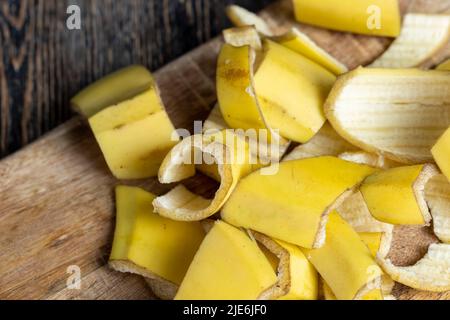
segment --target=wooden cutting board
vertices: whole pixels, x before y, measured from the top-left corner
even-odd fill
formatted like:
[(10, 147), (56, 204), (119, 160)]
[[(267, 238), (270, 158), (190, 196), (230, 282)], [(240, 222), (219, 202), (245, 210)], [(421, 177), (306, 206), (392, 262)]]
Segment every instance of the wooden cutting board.
[[(112, 241), (115, 217), (113, 191), (115, 185), (122, 183), (138, 185), (159, 195), (169, 190), (171, 186), (160, 186), (156, 179), (135, 182), (122, 182), (113, 178), (108, 170), (90, 129), (80, 118), (74, 118), (31, 145), (0, 162), (0, 299), (146, 299), (154, 297), (141, 277), (111, 271), (106, 265)], [(217, 54), (222, 40), (216, 39), (187, 54), (156, 72), (156, 78), (160, 86), (165, 106), (176, 127), (192, 129), (193, 120), (204, 120), (215, 102), (215, 71)], [(351, 68), (370, 62), (385, 50), (391, 40), (334, 32), (302, 25), (301, 29), (313, 38), (317, 43)], [(428, 245), (436, 240), (428, 228), (409, 227), (396, 229), (395, 242), (390, 256), (398, 265), (407, 265), (415, 262), (425, 253)], [(276, 3), (261, 13), (277, 31), (282, 31), (293, 23), (291, 2), (287, 0)], [(402, 1), (402, 11), (431, 12), (450, 12), (450, 0), (425, 0), (421, 1)], [(436, 293), (420, 292), (398, 284), (393, 292), (399, 299), (450, 299), (450, 293)], [(202, 176), (198, 176), (184, 183), (192, 190), (206, 196), (212, 196), (217, 184)], [(68, 268), (74, 265), (80, 268), (82, 280), (80, 290), (68, 289), (66, 283), (70, 275)], [(427, 64), (435, 64), (450, 52), (448, 48)]]

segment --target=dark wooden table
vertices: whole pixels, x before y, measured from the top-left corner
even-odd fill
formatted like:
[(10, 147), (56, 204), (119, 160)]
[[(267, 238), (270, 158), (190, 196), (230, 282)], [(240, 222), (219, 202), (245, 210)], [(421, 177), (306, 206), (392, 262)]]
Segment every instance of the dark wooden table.
[[(213, 37), (230, 24), (224, 13), (225, 5), (235, 3), (255, 11), (273, 1), (269, 0), (60, 0), (0, 0), (0, 157), (4, 157), (36, 139), (59, 124), (70, 118), (72, 114), (68, 102), (73, 95), (83, 87), (95, 80), (119, 68), (135, 63), (140, 63), (154, 70)], [(72, 4), (78, 5), (81, 10), (81, 30), (68, 30), (66, 23), (68, 18), (67, 9)]]

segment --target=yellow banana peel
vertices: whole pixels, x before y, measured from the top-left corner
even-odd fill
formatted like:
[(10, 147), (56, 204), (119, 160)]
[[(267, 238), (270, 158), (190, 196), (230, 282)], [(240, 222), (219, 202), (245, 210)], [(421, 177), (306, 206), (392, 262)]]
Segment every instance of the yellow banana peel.
[(230, 299), (237, 300), (250, 300), (257, 299), (263, 291), (272, 286), (278, 280), (275, 273), (267, 259), (259, 248), (256, 242), (251, 240), (246, 233), (221, 221), (217, 221), (206, 236), (194, 258), (186, 274), (175, 298), (177, 300), (226, 300)]
[(226, 9), (226, 14), (230, 20), (235, 26), (239, 27), (250, 26), (254, 26), (259, 33), (266, 36), (270, 36), (274, 34), (271, 29), (267, 23), (261, 18), (255, 14), (239, 6), (235, 5), (229, 5)]
[(377, 172), (365, 179), (360, 188), (362, 194), (370, 212), (376, 220), (396, 225), (428, 225), (431, 220), (431, 215), (425, 200), (425, 187), (428, 181), (434, 176), (438, 174), (438, 172), (434, 165), (427, 164), (425, 165), (419, 165), (393, 168), (385, 171)]
[(435, 144), (431, 150), (434, 159), (444, 175), (445, 175), (450, 182), (450, 126), (439, 139)]
[(440, 174), (433, 177), (429, 180), (425, 186), (425, 199), (427, 203), (433, 219), (433, 229), (435, 234), (442, 242), (450, 244), (450, 183), (444, 175)]
[(280, 163), (276, 175), (262, 175), (257, 171), (252, 173), (240, 181), (221, 211), (222, 218), (230, 224), (260, 232), (277, 239), (304, 247), (311, 248), (321, 247), (325, 241), (325, 227), (328, 214), (342, 202), (362, 180), (376, 170), (368, 166), (351, 163), (334, 157), (319, 157), (307, 159), (287, 161)]
[(427, 14), (409, 13), (404, 16), (402, 30), (400, 35), (382, 55), (370, 65), (370, 67), (381, 68), (407, 68), (418, 67), (448, 43), (450, 38), (450, 15), (436, 14)]
[(137, 187), (116, 186), (116, 202), (117, 214), (113, 245), (108, 264), (114, 269), (123, 272), (129, 272), (141, 275), (148, 279), (156, 294), (161, 298), (172, 299), (205, 235), (200, 223), (196, 222), (189, 223), (185, 222), (178, 222), (158, 216), (153, 211), (152, 202), (155, 196)]
[(326, 226), (326, 241), (322, 248), (314, 249), (302, 249), (309, 260), (315, 267), (321, 276), (330, 287), (337, 299), (344, 300), (361, 299), (373, 290), (378, 291), (380, 298), (382, 298), (381, 287), (382, 270), (380, 269), (371, 255), (368, 249), (359, 236), (339, 215), (337, 212), (332, 212), (329, 216), (328, 222)]
[(156, 83), (152, 83), (151, 88), (144, 92), (130, 99), (104, 109), (89, 118), (89, 123), (106, 161), (113, 175), (119, 179), (138, 179), (151, 177), (156, 175), (159, 167), (167, 153), (180, 140), (162, 104)]
[(328, 70), (334, 74), (339, 75), (344, 73), (348, 71), (348, 68), (327, 52), (316, 44), (312, 39), (295, 27), (293, 27), (290, 31), (278, 37), (273, 38), (273, 40), (282, 45), (298, 53), (315, 62)]
[(249, 45), (256, 50), (262, 50), (262, 44), (261, 39), (257, 31), (254, 26), (244, 26), (242, 27), (238, 27), (226, 29), (223, 31), (223, 35), (225, 42), (233, 46), (238, 47)]
[(334, 128), (342, 137), (365, 151), (381, 155), (398, 162), (409, 164), (432, 162), (431, 147), (450, 125), (450, 74), (444, 71), (409, 69), (383, 69), (359, 68), (342, 76), (338, 79), (325, 104), (325, 112), (328, 119)]
[(302, 0), (293, 0), (295, 17), (300, 22), (334, 30), (377, 36), (397, 37), (400, 33), (401, 17), (398, 2), (397, 0), (342, 0), (338, 3), (334, 0), (322, 0), (318, 1)]
[(362, 164), (370, 165), (370, 166), (383, 169), (387, 169), (399, 166), (403, 165), (402, 164), (378, 154), (375, 154), (364, 151), (347, 151), (339, 155), (339, 159), (340, 158), (344, 160)]

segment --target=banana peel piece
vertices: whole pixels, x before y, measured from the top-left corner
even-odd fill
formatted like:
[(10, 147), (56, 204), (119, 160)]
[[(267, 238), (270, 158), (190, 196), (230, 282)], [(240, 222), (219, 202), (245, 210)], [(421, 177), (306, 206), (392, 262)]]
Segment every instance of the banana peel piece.
[(152, 202), (155, 196), (137, 187), (116, 186), (116, 200), (117, 214), (113, 245), (109, 261), (109, 266), (118, 271), (138, 274), (145, 277), (157, 296), (163, 299), (172, 299), (176, 292), (193, 258), (203, 239), (205, 234), (200, 223), (196, 222), (189, 223), (185, 222), (178, 222), (158, 216), (153, 211)]
[(235, 226), (242, 227), (263, 233), (270, 237), (307, 248), (319, 248), (325, 243), (325, 227), (328, 214), (342, 203), (347, 196), (351, 194), (353, 188), (365, 178), (376, 170), (368, 166), (351, 163), (334, 157), (318, 157), (307, 159), (287, 161), (279, 163), (277, 173), (273, 175), (262, 175), (257, 171), (242, 179), (222, 209), (221, 214), (223, 220)]
[(312, 39), (295, 27), (293, 27), (290, 31), (280, 36), (272, 38), (273, 40), (282, 45), (298, 53), (315, 62), (328, 70), (334, 74), (339, 75), (348, 72), (348, 68), (327, 52), (316, 44)]
[(376, 168), (387, 169), (395, 167), (401, 166), (401, 164), (395, 161), (388, 159), (384, 156), (363, 151), (350, 151), (341, 153), (339, 156), (341, 159), (357, 163), (369, 165)]
[(265, 36), (272, 36), (273, 34), (270, 27), (264, 20), (254, 13), (236, 5), (229, 5), (226, 9), (226, 15), (235, 26), (239, 27), (250, 26), (254, 26), (259, 33)]
[(318, 132), (325, 122), (325, 116), (323, 112), (323, 105), (337, 77), (329, 71), (313, 61), (273, 41), (265, 39), (263, 43), (263, 56), (254, 77), (255, 89), (262, 112), (269, 126), (279, 130), (281, 136), (287, 139), (301, 143), (307, 142)]
[(393, 168), (385, 171), (377, 172), (365, 179), (360, 188), (362, 194), (369, 210), (373, 217), (380, 221), (396, 225), (428, 225), (431, 220), (431, 216), (425, 198), (425, 187), (428, 181), (434, 176), (438, 174), (436, 167), (430, 164), (419, 165)]
[(439, 139), (435, 144), (431, 150), (434, 159), (444, 175), (445, 175), (450, 182), (450, 126)]
[(395, 161), (408, 164), (431, 162), (432, 158), (430, 148), (450, 125), (450, 74), (444, 71), (409, 69), (381, 69), (359, 68), (342, 76), (338, 79), (325, 104), (325, 112), (328, 119), (336, 131), (344, 138), (353, 144), (368, 152), (379, 154)]
[(177, 182), (195, 175), (197, 164), (205, 164), (215, 166), (216, 172), (220, 178), (220, 185), (211, 201), (189, 191), (182, 185), (177, 186), (166, 194), (155, 199), (153, 203), (156, 212), (165, 217), (180, 221), (197, 221), (205, 219), (219, 211), (231, 194), (240, 178), (260, 167), (258, 163), (249, 159), (251, 156), (248, 144), (228, 130), (223, 130), (214, 135), (194, 135), (184, 139), (170, 151), (160, 168), (158, 177), (160, 182), (166, 184)]
[(449, 71), (450, 71), (450, 59), (447, 60), (440, 64), (436, 67), (436, 70)]
[(440, 243), (442, 244), (431, 244), (426, 255), (414, 265), (400, 267), (393, 264), (390, 259), (387, 259), (381, 255), (376, 259), (385, 272), (391, 276), (393, 280), (418, 290), (423, 290), (435, 292), (442, 292), (450, 290), (450, 245)]
[(337, 133), (327, 121), (314, 137), (307, 142), (296, 147), (288, 154), (283, 159), (283, 161), (294, 160), (322, 156), (337, 156), (346, 151), (353, 150), (357, 150), (357, 148), (349, 143), (337, 134)]
[(275, 284), (263, 292), (259, 298), (263, 300), (272, 300), (276, 299), (283, 300), (317, 300), (318, 294), (318, 274), (312, 265), (298, 247), (288, 243), (279, 240), (273, 239), (257, 232), (250, 231), (253, 237), (260, 243), (270, 252), (278, 258), (277, 276), (278, 280)]
[(376, 60), (369, 66), (376, 68), (407, 68), (418, 67), (431, 57), (438, 51), (447, 44), (450, 38), (450, 15), (436, 14), (427, 14), (409, 13), (404, 16), (403, 24), (400, 36), (396, 38), (389, 48)]
[(428, 181), (425, 187), (425, 199), (430, 210), (433, 220), (433, 229), (435, 234), (442, 242), (450, 244), (450, 183), (444, 175), (440, 174), (433, 177)]
[(189, 268), (174, 300), (231, 300), (253, 300), (258, 298), (262, 292), (273, 285), (277, 280), (274, 270), (256, 243), (244, 232), (222, 221), (216, 221), (202, 243)]
[(256, 50), (262, 50), (262, 44), (261, 39), (257, 31), (254, 26), (244, 26), (242, 27), (238, 27), (226, 29), (223, 31), (223, 35), (225, 42), (233, 46), (238, 47), (249, 45)]
[(399, 5), (397, 0), (346, 0), (341, 2), (337, 6), (335, 0), (322, 0), (318, 1), (300, 0), (293, 0), (295, 19), (300, 22), (334, 30), (351, 32), (359, 34), (364, 34), (378, 36), (397, 37), (400, 33), (401, 18), (400, 14)]
[(303, 248), (302, 250), (321, 276), (330, 287), (338, 300), (346, 300), (361, 299), (366, 295), (372, 292), (373, 290), (378, 291), (380, 298), (382, 298), (381, 285), (381, 280), (383, 273), (376, 263), (370, 252), (357, 233), (341, 218), (337, 212), (332, 212), (329, 216), (328, 222), (326, 226), (327, 239), (323, 247), (316, 249), (309, 249)]

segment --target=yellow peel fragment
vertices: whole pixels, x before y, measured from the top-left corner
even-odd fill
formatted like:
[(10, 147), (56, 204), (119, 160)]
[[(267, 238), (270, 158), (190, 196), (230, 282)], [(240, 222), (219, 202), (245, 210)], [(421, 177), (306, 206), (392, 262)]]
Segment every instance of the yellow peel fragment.
[(283, 158), (284, 161), (301, 159), (322, 156), (337, 156), (346, 151), (358, 149), (349, 143), (337, 134), (328, 122), (326, 122), (316, 135), (307, 142), (294, 148), (290, 153)]
[(269, 126), (279, 130), (281, 136), (297, 142), (304, 143), (310, 139), (318, 132), (325, 122), (325, 117), (323, 111), (323, 104), (336, 79), (335, 75), (313, 61), (281, 45), (266, 39), (263, 43), (264, 55), (254, 78), (255, 89), (262, 112)]
[(240, 46), (250, 45), (253, 49), (258, 50), (262, 50), (262, 45), (261, 40), (257, 31), (253, 26), (245, 26), (243, 27), (239, 27), (227, 29), (223, 30), (223, 34), (225, 42), (236, 47), (242, 47)]
[(401, 267), (393, 265), (390, 259), (386, 259), (381, 256), (377, 259), (384, 271), (390, 275), (392, 279), (403, 284), (419, 290), (423, 290), (437, 292), (442, 292), (450, 290), (450, 245), (446, 244), (431, 244), (426, 255), (414, 265)]
[(450, 183), (443, 174), (432, 177), (425, 186), (425, 198), (431, 213), (433, 220), (433, 229), (436, 236), (443, 242), (450, 244)]
[(223, 208), (221, 213), (223, 219), (233, 225), (250, 229), (263, 233), (271, 237), (304, 247), (310, 248), (323, 246), (325, 239), (325, 227), (328, 214), (335, 208), (350, 194), (352, 189), (366, 177), (376, 170), (368, 166), (351, 163), (334, 157), (320, 157), (307, 159), (287, 161), (280, 163), (276, 175), (262, 175), (257, 171), (242, 179)]
[(441, 71), (410, 69), (381, 69), (359, 68), (340, 77), (331, 92), (325, 105), (325, 112), (328, 119), (336, 131), (344, 138), (353, 144), (368, 152), (379, 154), (396, 161), (409, 164), (422, 163), (433, 161), (430, 150), (435, 142), (450, 125), (450, 73)]
[(339, 155), (339, 158), (349, 161), (357, 163), (369, 165), (374, 167), (383, 169), (387, 169), (395, 167), (402, 165), (395, 161), (388, 159), (384, 156), (371, 153), (363, 151), (349, 151), (343, 153)]
[(448, 71), (450, 71), (450, 59), (447, 60), (440, 64), (436, 67), (437, 70)]
[(338, 299), (343, 300), (360, 299), (373, 290), (378, 290), (381, 297), (381, 283), (382, 271), (378, 266), (366, 246), (362, 241), (357, 233), (335, 212), (331, 213), (326, 227), (327, 237), (324, 246), (318, 249), (302, 249), (303, 251), (325, 281), (330, 287), (332, 291)]
[(312, 265), (298, 247), (288, 243), (279, 240), (275, 240), (256, 232), (251, 232), (254, 238), (266, 248), (270, 252), (278, 258), (278, 266), (277, 270), (278, 276), (278, 282), (266, 290), (260, 295), (260, 299), (269, 300), (277, 299), (282, 300), (316, 300), (318, 295), (318, 276), (316, 271)]
[(368, 208), (370, 212), (377, 220), (392, 224), (417, 225), (428, 225), (431, 219), (431, 216), (425, 200), (425, 186), (428, 181), (439, 172), (433, 165), (428, 164), (394, 168), (388, 170), (377, 172), (365, 179), (360, 189)]
[(139, 274), (151, 280), (153, 288), (158, 289), (155, 293), (162, 298), (172, 298), (183, 278), (204, 236), (204, 232), (199, 222), (190, 223), (173, 221), (159, 216), (153, 212), (152, 201), (155, 196), (139, 188), (123, 186), (117, 186), (116, 191), (116, 197), (117, 217), (113, 245), (109, 261), (109, 265), (114, 269), (123, 272), (129, 272)]
[(205, 199), (191, 192), (183, 186), (179, 185), (164, 195), (156, 198), (153, 203), (156, 212), (165, 217), (181, 221), (196, 221), (204, 219), (219, 211), (230, 195), (240, 178), (260, 167), (257, 163), (253, 164), (249, 159), (250, 155), (249, 147), (244, 140), (237, 137), (230, 130), (225, 130), (213, 135), (196, 135), (186, 138), (173, 148), (164, 160), (159, 172), (158, 178), (161, 183), (174, 183), (193, 176), (196, 170), (196, 164), (209, 164), (215, 166), (220, 179), (220, 185), (212, 200)]
[(327, 52), (317, 45), (314, 41), (301, 31), (297, 28), (293, 27), (292, 29), (285, 34), (281, 36), (274, 38), (274, 41), (296, 52), (317, 63), (331, 72), (336, 75), (339, 75), (348, 71), (348, 68)]
[(261, 18), (255, 14), (239, 6), (235, 5), (229, 5), (226, 9), (226, 14), (233, 24), (238, 27), (249, 26), (254, 26), (258, 32), (266, 36), (270, 36), (273, 34), (270, 28), (266, 22)]
[(276, 275), (270, 264), (255, 242), (250, 239), (246, 233), (221, 221), (217, 221), (206, 236), (192, 262), (181, 285), (175, 298), (177, 300), (192, 300), (203, 299), (210, 300), (241, 299), (250, 300), (257, 299), (261, 293), (277, 281)]
[(431, 150), (434, 159), (441, 170), (450, 182), (450, 126), (445, 132), (439, 139), (435, 144)]
[(399, 35), (400, 31), (401, 17), (397, 0), (341, 0), (337, 6), (335, 0), (322, 0), (318, 1), (304, 0), (294, 0), (294, 10), (297, 21), (334, 30), (345, 31), (362, 34), (381, 36), (395, 37)]
[(432, 56), (449, 41), (450, 33), (450, 15), (408, 13), (404, 16), (402, 30), (400, 35), (382, 55), (370, 65), (370, 67), (381, 68), (405, 68), (418, 67), (424, 62)]

